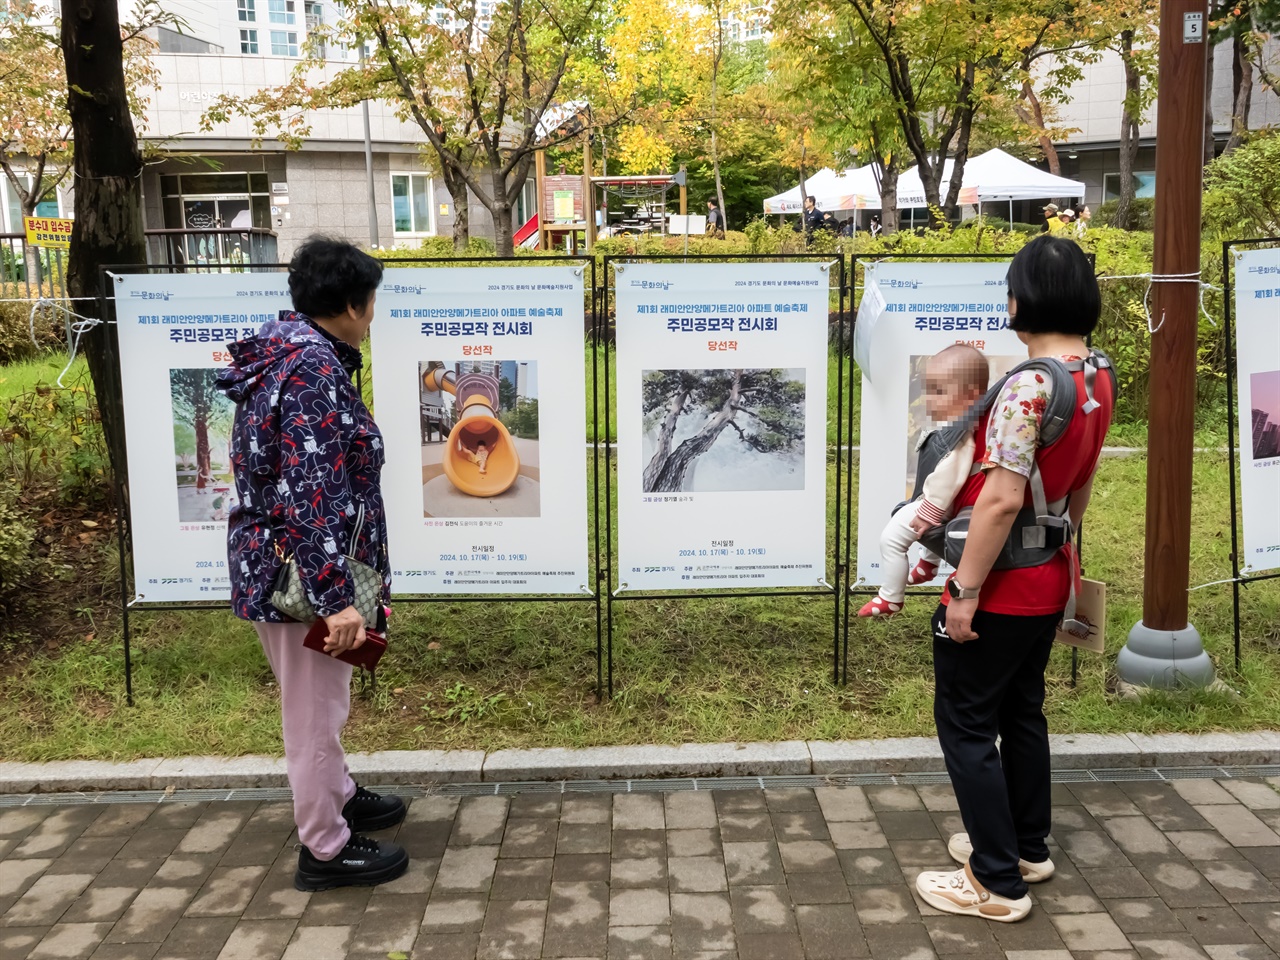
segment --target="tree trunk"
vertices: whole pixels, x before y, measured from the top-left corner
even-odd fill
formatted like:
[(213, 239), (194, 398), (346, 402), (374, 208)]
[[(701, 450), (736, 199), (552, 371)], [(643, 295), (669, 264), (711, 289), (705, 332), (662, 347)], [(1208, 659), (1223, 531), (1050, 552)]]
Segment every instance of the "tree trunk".
[(454, 206), (454, 219), (452, 232), (455, 251), (464, 252), (469, 244), (469, 196), (467, 184), (450, 166), (442, 162), (441, 166), (442, 176)]
[(931, 220), (935, 211), (941, 209), (941, 183), (945, 162), (945, 154), (935, 158), (930, 158), (928, 164), (918, 164), (920, 176)]
[(209, 406), (205, 383), (199, 380), (193, 388), (193, 423), (196, 447), (196, 491), (203, 491), (211, 478), (211, 453), (208, 432), (208, 424)]
[(1205, 89), (1205, 124), (1203, 150), (1203, 161), (1206, 166), (1215, 158), (1216, 150), (1214, 131), (1214, 119), (1212, 97), (1216, 43), (1213, 38), (1209, 36), (1208, 41)]
[[(489, 208), (493, 218), (496, 252), (499, 257), (510, 257), (514, 255), (514, 232), (512, 206), (508, 199), (508, 192), (504, 177), (498, 168), (490, 167), (491, 191), (495, 201)], [(592, 216), (591, 212), (584, 209), (584, 216)]]
[(735, 409), (740, 395), (741, 371), (735, 371), (734, 381), (728, 398), (722, 408), (709, 418), (698, 432), (681, 443), (661, 464), (656, 471), (652, 488), (654, 492), (679, 492), (682, 488), (687, 471), (697, 458), (707, 452), (735, 415)]
[(1123, 107), (1120, 135), (1119, 168), (1120, 190), (1114, 226), (1127, 230), (1131, 228), (1135, 195), (1134, 170), (1139, 144), (1139, 124), (1136, 115), (1140, 98), (1141, 77), (1133, 62), (1133, 31), (1124, 31), (1121, 35), (1121, 53), (1125, 74), (1125, 98)]
[(650, 462), (643, 473), (642, 484), (644, 492), (652, 492), (660, 470), (670, 453), (672, 441), (679, 417), (689, 396), (688, 391), (681, 391), (671, 401), (660, 432), (658, 445)]
[[(1038, 143), (1049, 167), (1049, 172), (1056, 176), (1061, 176), (1061, 166), (1059, 154), (1045, 127), (1042, 105), (1029, 80), (1024, 80), (1019, 100), (1014, 106), (1021, 120), (1036, 131)], [(1022, 99), (1027, 102), (1028, 108), (1021, 105)]]
[(1249, 118), (1252, 97), (1254, 73), (1247, 41), (1247, 35), (1239, 30), (1233, 40), (1232, 74), (1233, 78), (1233, 105), (1230, 136), (1224, 149), (1224, 154), (1230, 152), (1242, 144), (1249, 130)]
[[(61, 44), (65, 59), (74, 142), (75, 220), (68, 253), (68, 287), (71, 298), (100, 297), (99, 276), (103, 265), (146, 264), (141, 191), (142, 162), (129, 109), (123, 69), (122, 41), (116, 0), (61, 0)], [(121, 482), (127, 482), (124, 423), (118, 345), (112, 329), (104, 324), (93, 329), (81, 340), (96, 394), (111, 464)], [(98, 318), (103, 305), (97, 299), (76, 301), (76, 312)]]
[(807, 151), (807, 143), (803, 130), (801, 134), (802, 140), (800, 157), (798, 166), (800, 199), (800, 226), (802, 233), (804, 228), (804, 206), (807, 195), (806, 186), (806, 168), (805, 163)]
[(727, 231), (727, 210), (724, 200), (718, 151), (716, 126), (717, 120), (717, 104), (718, 70), (723, 47), (723, 21), (718, 2), (715, 7), (715, 14), (717, 21), (717, 36), (715, 53), (713, 58), (711, 82), (711, 145), (714, 179), (721, 221), (719, 227), (720, 231)]
[(881, 197), (880, 219), (882, 232), (887, 235), (897, 232), (898, 226), (898, 201), (897, 197), (899, 173), (897, 166), (897, 158), (893, 157), (888, 164), (881, 165), (877, 162), (880, 167)]

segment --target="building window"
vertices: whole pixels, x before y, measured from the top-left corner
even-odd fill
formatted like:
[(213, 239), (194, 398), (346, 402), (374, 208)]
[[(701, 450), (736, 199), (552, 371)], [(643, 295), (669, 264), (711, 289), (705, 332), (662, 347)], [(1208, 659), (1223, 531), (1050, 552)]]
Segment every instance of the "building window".
[[(1155, 194), (1155, 171), (1136, 171), (1133, 176), (1136, 198), (1153, 198)], [(1118, 200), (1120, 195), (1120, 173), (1109, 173), (1104, 175), (1104, 201)]]
[(256, 13), (255, 4), (256, 0), (237, 0), (238, 15), (238, 19), (243, 22), (256, 22)]
[[(21, 200), (16, 190), (6, 177), (0, 180), (0, 194), (5, 198), (8, 215), (8, 232), (21, 233), (25, 230)], [(40, 217), (61, 217), (60, 207), (61, 191), (54, 191), (52, 195), (36, 205), (33, 216)], [(30, 175), (19, 172), (15, 174), (22, 183), (24, 189), (30, 191), (34, 181)], [(2, 216), (0, 216), (0, 226), (4, 226)]]
[(258, 37), (258, 30), (240, 29), (240, 45), (242, 54), (259, 54)]
[(271, 49), (273, 55), (294, 57), (298, 56), (298, 37), (297, 32), (271, 31)]
[(269, 19), (271, 23), (278, 24), (292, 25), (296, 24), (295, 9), (295, 0), (268, 0)]
[(392, 174), (392, 185), (394, 229), (397, 234), (432, 234), (432, 202), (433, 188), (431, 176), (423, 174)]
[(317, 28), (323, 24), (323, 5), (317, 0), (305, 0), (304, 5), (304, 21), (307, 29), (312, 30)]

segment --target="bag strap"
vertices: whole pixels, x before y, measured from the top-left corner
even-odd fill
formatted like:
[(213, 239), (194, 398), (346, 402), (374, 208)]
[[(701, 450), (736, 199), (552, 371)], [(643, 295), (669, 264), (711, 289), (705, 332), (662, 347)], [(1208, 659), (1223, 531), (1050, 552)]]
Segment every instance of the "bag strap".
[(351, 537), (349, 551), (351, 554), (355, 554), (362, 536), (366, 511), (366, 506), (363, 497), (359, 497), (356, 501), (358, 505), (356, 515), (353, 531)]

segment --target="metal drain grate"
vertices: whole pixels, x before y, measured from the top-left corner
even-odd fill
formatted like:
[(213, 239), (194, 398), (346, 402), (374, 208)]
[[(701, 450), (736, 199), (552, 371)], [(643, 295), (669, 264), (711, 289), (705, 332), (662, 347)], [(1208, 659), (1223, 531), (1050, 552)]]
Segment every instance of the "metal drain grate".
[[(948, 783), (948, 775), (940, 770), (893, 774), (844, 774), (755, 777), (717, 777), (611, 780), (451, 783), (416, 785), (370, 786), (374, 790), (411, 799), (428, 795), (456, 797), (531, 794), (650, 793), (717, 790), (722, 791), (853, 786), (905, 785), (916, 786)], [(124, 791), (17, 794), (0, 795), (0, 808), (134, 803), (217, 802), (228, 801), (287, 802), (293, 798), (290, 789), (280, 787), (257, 788)], [(1053, 783), (1116, 782), (1159, 782), (1182, 779), (1257, 779), (1280, 776), (1280, 765), (1269, 764), (1256, 766), (1069, 769), (1054, 770), (1051, 775)]]
[[(1218, 779), (1229, 778), (1233, 775), (1222, 768), (1214, 766), (1197, 766), (1195, 767), (1181, 767), (1157, 768), (1164, 779), (1170, 780), (1179, 779)], [(1235, 768), (1241, 772), (1234, 775), (1247, 777), (1254, 775), (1246, 772), (1251, 768)]]
[(1101, 769), (1089, 771), (1095, 780), (1106, 782), (1159, 781), (1165, 779), (1157, 770), (1150, 768), (1120, 768), (1118, 769)]
[(695, 778), (692, 782), (697, 790), (757, 790), (763, 788), (763, 780), (758, 777), (732, 777), (720, 778), (709, 777), (705, 778)]
[(538, 794), (560, 794), (565, 792), (565, 783), (561, 781), (553, 781), (551, 782), (538, 782), (524, 783), (514, 782), (498, 784), (497, 793), (502, 795), (523, 793)]
[(629, 792), (667, 792), (690, 791), (696, 789), (692, 778), (677, 779), (627, 780), (627, 788)]

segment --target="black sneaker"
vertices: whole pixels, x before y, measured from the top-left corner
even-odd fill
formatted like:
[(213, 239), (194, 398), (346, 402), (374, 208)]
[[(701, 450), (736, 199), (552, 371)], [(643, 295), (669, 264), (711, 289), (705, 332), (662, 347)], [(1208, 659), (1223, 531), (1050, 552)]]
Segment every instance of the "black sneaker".
[(318, 891), (347, 886), (370, 886), (394, 880), (406, 871), (409, 861), (406, 851), (398, 845), (352, 834), (347, 844), (332, 860), (322, 861), (315, 858), (306, 846), (302, 846), (295, 876), (295, 888), (301, 891)]
[(348, 823), (353, 833), (373, 832), (389, 828), (400, 823), (406, 815), (406, 806), (399, 797), (378, 795), (357, 785), (356, 794), (344, 805), (342, 816)]

